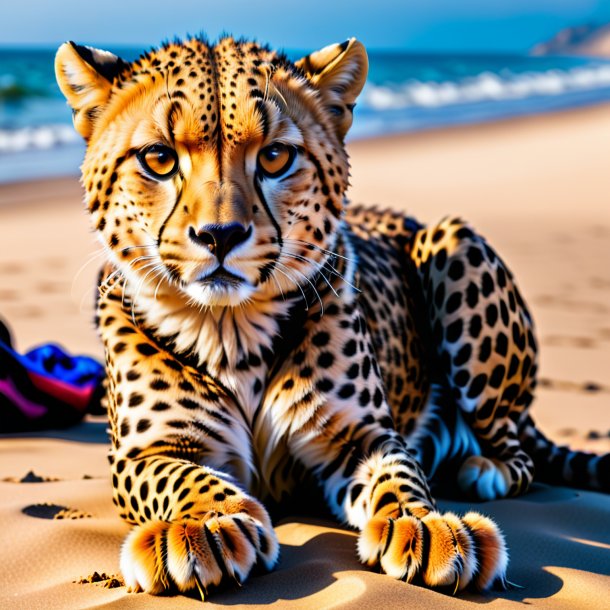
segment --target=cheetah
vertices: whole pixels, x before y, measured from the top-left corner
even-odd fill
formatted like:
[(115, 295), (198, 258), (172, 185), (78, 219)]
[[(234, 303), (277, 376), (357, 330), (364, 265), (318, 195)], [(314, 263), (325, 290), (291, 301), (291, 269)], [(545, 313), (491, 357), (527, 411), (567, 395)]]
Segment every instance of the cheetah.
[(88, 144), (81, 172), (88, 214), (109, 258), (99, 277), (96, 321), (105, 348), (113, 498), (121, 517), (133, 526), (121, 550), (121, 569), (130, 590), (197, 592), (231, 581), (243, 582), (255, 567), (274, 568), (280, 551), (269, 513), (311, 484), (336, 518), (359, 531), (357, 553), (362, 562), (408, 583), (452, 591), (507, 586), (507, 550), (501, 530), (490, 518), (473, 511), (461, 516), (439, 512), (430, 487), (477, 501), (524, 494), (534, 477), (595, 489), (610, 490), (610, 455), (595, 456), (554, 447), (535, 427), (528, 411), (536, 383), (537, 347), (532, 318), (508, 268), (490, 245), (465, 222), (452, 216), (431, 227), (398, 212), (355, 206), (346, 201), (350, 167), (344, 143), (356, 100), (366, 80), (368, 61), (364, 46), (355, 39), (326, 47), (296, 61), (255, 42), (224, 37), (214, 44), (202, 36), (170, 42), (130, 63), (108, 52), (69, 42), (56, 55), (56, 78), (73, 112), (74, 126)]

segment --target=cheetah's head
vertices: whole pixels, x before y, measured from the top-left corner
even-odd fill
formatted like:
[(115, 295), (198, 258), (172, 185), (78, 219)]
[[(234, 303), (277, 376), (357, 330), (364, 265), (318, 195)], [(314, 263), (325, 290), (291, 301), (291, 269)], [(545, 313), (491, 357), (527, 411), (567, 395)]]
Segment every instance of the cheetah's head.
[(108, 52), (70, 43), (61, 46), (56, 57), (56, 78), (74, 113), (74, 125), (89, 144), (82, 168), (88, 206), (95, 228), (127, 281), (154, 289), (161, 285), (199, 306), (234, 306), (254, 298), (266, 299), (299, 288), (316, 275), (332, 250), (348, 181), (349, 167), (343, 141), (352, 120), (352, 109), (366, 79), (367, 57), (363, 45), (354, 39), (332, 45), (292, 63), (282, 55), (251, 42), (224, 38), (214, 46), (196, 37), (185, 42), (170, 43), (129, 63)]

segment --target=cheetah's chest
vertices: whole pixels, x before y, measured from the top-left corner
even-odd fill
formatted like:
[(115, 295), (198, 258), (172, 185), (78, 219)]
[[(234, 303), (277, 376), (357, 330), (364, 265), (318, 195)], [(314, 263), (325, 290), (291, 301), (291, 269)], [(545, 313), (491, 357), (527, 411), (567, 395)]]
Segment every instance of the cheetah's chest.
[(240, 439), (238, 446), (241, 451), (226, 456), (224, 463), (218, 463), (217, 467), (231, 472), (245, 489), (258, 497), (272, 497), (279, 500), (284, 493), (289, 493), (297, 481), (297, 477), (288, 448), (288, 437), (278, 424), (275, 412), (280, 406), (266, 394), (268, 370), (265, 364), (254, 359), (255, 366), (250, 365), (246, 370), (220, 373), (219, 377), (227, 389), (231, 391), (233, 399), (227, 407), (236, 434)]

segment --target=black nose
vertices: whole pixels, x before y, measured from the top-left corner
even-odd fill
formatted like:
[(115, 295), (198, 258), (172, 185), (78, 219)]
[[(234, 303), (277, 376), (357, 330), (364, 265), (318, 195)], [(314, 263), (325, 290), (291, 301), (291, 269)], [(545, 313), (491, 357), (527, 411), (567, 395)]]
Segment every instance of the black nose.
[(205, 225), (196, 230), (191, 226), (189, 230), (189, 235), (190, 239), (199, 245), (206, 247), (213, 253), (221, 263), (227, 254), (235, 247), (248, 239), (252, 232), (252, 225), (246, 230), (240, 223), (234, 222), (225, 225), (213, 224)]

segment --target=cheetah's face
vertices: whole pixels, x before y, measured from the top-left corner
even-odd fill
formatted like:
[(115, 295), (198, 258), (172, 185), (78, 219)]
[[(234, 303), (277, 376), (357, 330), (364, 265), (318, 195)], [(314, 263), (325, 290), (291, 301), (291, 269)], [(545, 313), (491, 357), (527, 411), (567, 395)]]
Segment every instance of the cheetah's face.
[(82, 170), (89, 208), (96, 228), (126, 280), (153, 290), (160, 286), (178, 292), (197, 305), (216, 306), (237, 305), (253, 298), (268, 298), (297, 289), (311, 280), (332, 251), (349, 171), (343, 140), (351, 121), (351, 109), (365, 81), (367, 62), (363, 46), (355, 40), (323, 49), (293, 64), (274, 52), (251, 43), (226, 38), (213, 47), (198, 39), (172, 44), (128, 64), (106, 52), (67, 43), (60, 48), (56, 62), (57, 79), (75, 114), (75, 126), (89, 143)]

